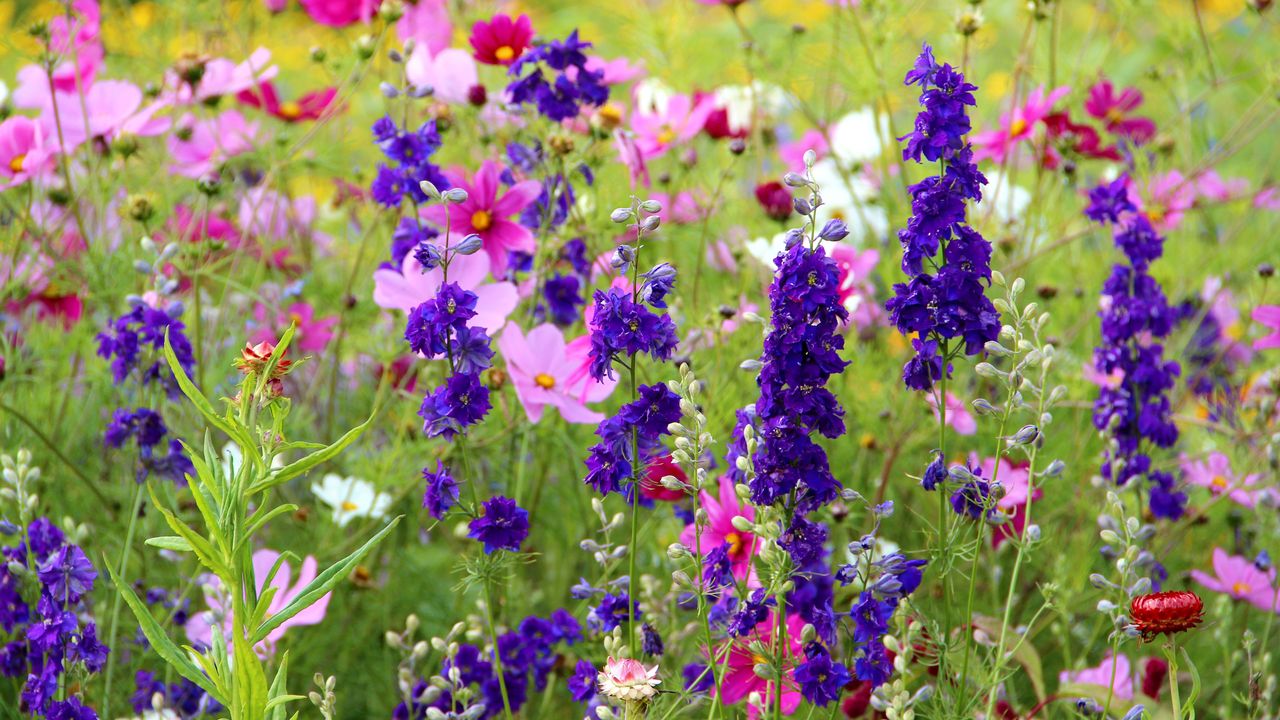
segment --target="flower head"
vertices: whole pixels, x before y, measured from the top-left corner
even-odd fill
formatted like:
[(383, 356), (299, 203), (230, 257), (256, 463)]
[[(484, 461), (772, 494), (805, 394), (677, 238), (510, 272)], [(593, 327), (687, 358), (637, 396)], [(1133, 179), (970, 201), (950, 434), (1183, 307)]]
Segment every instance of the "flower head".
[(509, 15), (499, 14), (487, 21), (477, 21), (473, 26), (469, 41), (474, 51), (475, 60), (485, 64), (509, 66), (519, 60), (531, 43), (534, 33), (531, 21), (527, 15), (521, 15), (513, 20)]
[(518, 552), (529, 533), (528, 511), (518, 506), (514, 500), (501, 496), (496, 496), (482, 503), (483, 514), (470, 522), (468, 537), (483, 543), (485, 553), (489, 554), (500, 549)]
[(1145, 641), (1150, 641), (1160, 634), (1170, 635), (1194, 628), (1199, 625), (1203, 617), (1203, 603), (1195, 593), (1186, 591), (1169, 591), (1148, 594), (1135, 597), (1130, 603), (1130, 619)]
[(662, 681), (657, 677), (658, 667), (646, 668), (637, 660), (628, 658), (616, 659), (610, 656), (604, 668), (599, 672), (597, 677), (600, 694), (611, 699), (626, 701), (647, 701), (657, 694), (657, 687)]

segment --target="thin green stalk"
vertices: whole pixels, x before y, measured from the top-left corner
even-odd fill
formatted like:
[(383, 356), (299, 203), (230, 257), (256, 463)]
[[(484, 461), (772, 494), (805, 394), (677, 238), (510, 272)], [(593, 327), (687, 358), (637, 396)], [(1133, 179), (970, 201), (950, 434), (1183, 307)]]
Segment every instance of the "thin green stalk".
[(512, 711), (505, 680), (505, 676), (499, 651), (491, 597), (490, 584), (487, 578), (483, 584), (486, 618), (494, 648), (494, 661), (496, 673), (499, 681), (500, 692), (503, 700), (503, 709), (507, 720), (512, 720)]
[[(120, 556), (117, 573), (122, 583), (127, 579), (126, 570), (143, 498), (143, 484), (136, 484), (129, 521), (122, 550)], [(118, 592), (114, 594), (107, 641), (107, 648), (115, 648), (123, 594)], [(108, 653), (104, 682), (103, 717), (110, 717), (110, 706), (112, 695), (112, 677), (116, 652)]]

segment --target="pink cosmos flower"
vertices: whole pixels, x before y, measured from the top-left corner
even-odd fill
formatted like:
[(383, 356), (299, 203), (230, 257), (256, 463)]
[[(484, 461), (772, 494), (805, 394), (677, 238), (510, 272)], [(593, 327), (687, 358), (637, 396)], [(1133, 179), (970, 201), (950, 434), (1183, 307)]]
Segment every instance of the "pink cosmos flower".
[(610, 60), (597, 56), (589, 56), (585, 66), (588, 71), (603, 73), (602, 83), (606, 85), (615, 85), (622, 84), (641, 77), (647, 73), (642, 62), (632, 63), (628, 58), (621, 57)]
[(1100, 387), (1113, 389), (1119, 386), (1123, 382), (1124, 372), (1122, 369), (1117, 369), (1108, 374), (1104, 375), (1095, 366), (1093, 360), (1089, 360), (1082, 364), (1082, 376), (1084, 380)]
[(330, 87), (306, 93), (296, 100), (281, 101), (273, 83), (265, 80), (256, 87), (240, 91), (236, 98), (243, 104), (260, 109), (277, 118), (289, 123), (316, 120), (320, 119), (334, 102), (337, 94), (337, 87)]
[(724, 240), (714, 240), (708, 244), (705, 259), (709, 266), (723, 272), (736, 273), (739, 268), (731, 246)]
[(56, 262), (43, 253), (36, 255), (19, 257), (16, 262), (7, 254), (0, 258), (0, 284), (7, 288), (14, 298), (3, 305), (3, 311), (11, 316), (18, 317), (31, 308), (35, 308), (35, 318), (40, 321), (57, 322), (64, 328), (71, 328), (80, 318), (83, 311), (83, 302), (76, 294), (67, 294), (67, 289), (58, 287), (50, 280)]
[(700, 539), (695, 525), (689, 524), (681, 534), (681, 543), (687, 547), (700, 549), (704, 555), (715, 549), (727, 544), (732, 573), (735, 579), (747, 581), (749, 585), (756, 585), (755, 575), (751, 567), (752, 558), (760, 552), (761, 548), (754, 535), (737, 530), (732, 523), (732, 519), (739, 515), (753, 521), (755, 514), (753, 506), (741, 503), (736, 493), (733, 482), (728, 477), (722, 477), (719, 482), (719, 495), (717, 499), (704, 490), (699, 493), (699, 505), (707, 514), (707, 523), (701, 530)]
[(226, 58), (213, 58), (203, 64), (203, 71), (195, 87), (182, 80), (174, 69), (167, 71), (165, 78), (166, 91), (160, 98), (176, 105), (203, 103), (227, 95), (234, 95), (274, 79), (278, 73), (278, 67), (271, 64), (271, 51), (260, 46), (245, 60), (239, 63)]
[(426, 47), (432, 54), (437, 54), (450, 46), (454, 29), (449, 18), (445, 0), (419, 0), (414, 4), (405, 3), (403, 17), (397, 22), (397, 33), (402, 41), (413, 40), (421, 47)]
[(1222, 358), (1230, 369), (1251, 360), (1253, 353), (1249, 345), (1240, 341), (1242, 330), (1239, 321), (1239, 314), (1233, 293), (1224, 287), (1221, 277), (1211, 276), (1206, 278), (1202, 287), (1201, 298), (1208, 306), (1208, 314), (1217, 324), (1219, 336), (1218, 340), (1222, 348)]
[(531, 44), (534, 33), (531, 21), (526, 14), (514, 20), (505, 14), (494, 15), (490, 22), (478, 21), (473, 26), (469, 41), (475, 52), (475, 59), (484, 64), (509, 66), (515, 62)]
[(648, 159), (662, 155), (674, 146), (686, 143), (701, 131), (715, 103), (709, 97), (696, 102), (688, 95), (674, 94), (667, 101), (664, 107), (650, 112), (634, 111), (631, 120), (631, 127), (636, 136), (636, 146), (642, 157)]
[(1111, 82), (1104, 78), (1090, 88), (1084, 107), (1088, 114), (1102, 121), (1107, 130), (1113, 134), (1128, 138), (1139, 144), (1146, 142), (1155, 135), (1156, 125), (1151, 119), (1143, 117), (1135, 117), (1130, 114), (1143, 103), (1143, 94), (1135, 88), (1130, 87), (1122, 89), (1117, 95)]
[(1196, 582), (1213, 591), (1229, 595), (1235, 599), (1244, 601), (1264, 611), (1280, 613), (1280, 602), (1277, 595), (1277, 589), (1274, 585), (1276, 574), (1275, 568), (1271, 568), (1265, 573), (1258, 569), (1251, 560), (1243, 556), (1229, 555), (1222, 548), (1215, 548), (1212, 557), (1214, 577), (1198, 570), (1192, 570), (1190, 574)]
[(809, 129), (797, 140), (780, 144), (778, 149), (779, 155), (784, 165), (788, 170), (802, 173), (805, 169), (803, 158), (805, 152), (812, 149), (819, 160), (827, 156), (829, 152), (829, 144), (823, 131), (819, 129)]
[(1131, 198), (1139, 198), (1137, 204), (1155, 228), (1163, 232), (1171, 231), (1179, 226), (1186, 211), (1194, 205), (1196, 191), (1195, 184), (1175, 169), (1166, 173), (1152, 177), (1144, 192), (1137, 187), (1135, 182), (1130, 178), (1128, 190)]
[[(435, 203), (422, 211), (421, 216), (443, 231), (448, 227), (455, 242), (474, 232), (482, 238), (484, 251), (489, 257), (492, 272), (496, 278), (503, 276), (507, 268), (507, 253), (515, 251), (531, 253), (535, 250), (535, 238), (530, 230), (510, 219), (535, 201), (542, 191), (541, 183), (530, 180), (518, 182), (501, 194), (501, 167), (493, 160), (486, 160), (471, 179), (456, 173), (449, 175), (454, 187), (464, 189), (468, 194), (467, 201), (448, 207)], [(446, 223), (446, 211), (449, 219)]]
[(1252, 201), (1252, 207), (1274, 211), (1280, 211), (1280, 188), (1271, 186), (1259, 189)]
[(299, 0), (300, 4), (307, 13), (316, 23), (332, 27), (343, 27), (354, 23), (358, 21), (368, 23), (378, 7), (380, 0)]
[(477, 65), (472, 56), (462, 49), (448, 48), (433, 54), (428, 45), (418, 45), (405, 63), (406, 78), (415, 86), (434, 88), (433, 97), (447, 103), (462, 104), (468, 102), (470, 89), (479, 84)]
[(692, 193), (683, 190), (674, 196), (659, 192), (651, 193), (649, 197), (659, 202), (662, 206), (658, 214), (663, 224), (688, 224), (698, 222), (704, 218), (707, 213)]
[(587, 409), (587, 403), (599, 402), (609, 396), (616, 385), (615, 379), (597, 383), (588, 374), (590, 347), (590, 336), (582, 336), (566, 344), (562, 331), (553, 324), (546, 323), (533, 328), (525, 336), (515, 324), (504, 330), (497, 342), (498, 348), (505, 360), (518, 398), (531, 423), (540, 423), (545, 406), (554, 406), (567, 423), (600, 423), (605, 414)]
[(838, 285), (839, 296), (842, 304), (850, 313), (850, 323), (862, 330), (884, 322), (884, 313), (880, 303), (875, 301), (875, 289), (869, 278), (879, 259), (879, 251), (875, 249), (860, 250), (845, 243), (834, 243), (830, 250), (831, 257), (837, 264), (840, 273)]
[[(976, 420), (968, 410), (967, 405), (953, 393), (947, 391), (945, 400), (946, 418), (946, 424), (952, 428), (960, 435), (973, 435), (977, 430)], [(935, 417), (941, 417), (937, 404), (937, 399), (932, 393), (927, 396), (929, 405), (933, 408)], [(984, 477), (988, 477), (984, 471)]]
[[(216, 577), (208, 576), (205, 583), (211, 591), (204, 596), (209, 610), (193, 613), (185, 627), (187, 638), (195, 647), (209, 647), (212, 640), (212, 626), (219, 625), (230, 649), (233, 629), (232, 603)], [(291, 586), (292, 568), (288, 561), (282, 562), (270, 585), (277, 590), (270, 603), (266, 619), (278, 613), (297, 597), (317, 575), (317, 562), (313, 556), (307, 556), (302, 563), (296, 583)], [(331, 595), (325, 594), (311, 606), (284, 622), (267, 636), (255, 649), (260, 657), (267, 658), (274, 654), (277, 644), (290, 627), (319, 624), (325, 616)], [(280, 556), (276, 551), (265, 549), (253, 553), (252, 560), (256, 586), (259, 594), (264, 590), (266, 578)]]
[[(510, 282), (486, 282), (489, 275), (489, 263), (486, 257), (476, 254), (451, 257), (448, 280), (477, 295), (476, 315), (469, 324), (473, 327), (484, 327), (492, 338), (502, 330), (510, 313), (514, 310), (518, 302), (517, 288)], [(421, 265), (409, 253), (403, 261), (401, 272), (386, 267), (375, 270), (373, 275), (375, 284), (373, 299), (379, 307), (407, 312), (421, 304), (436, 297), (443, 282), (443, 270), (439, 266), (424, 273)]]
[(241, 198), (238, 216), (240, 228), (247, 234), (283, 240), (293, 237), (307, 239), (326, 249), (330, 240), (328, 236), (313, 230), (318, 211), (317, 203), (314, 197), (304, 195), (293, 199), (265, 187), (260, 186), (250, 190)]
[(75, 90), (68, 92), (55, 90), (51, 95), (47, 78), (42, 69), (29, 65), (18, 73), (19, 87), (15, 94), (15, 103), (20, 107), (38, 110), (45, 138), (58, 138), (58, 126), (60, 122), (64, 152), (68, 153), (91, 138), (111, 139), (122, 134), (153, 136), (164, 132), (171, 126), (168, 119), (153, 117), (168, 104), (163, 101), (153, 102), (142, 109), (143, 93), (135, 84), (118, 80), (102, 80), (82, 92)]
[(1271, 489), (1253, 489), (1261, 478), (1260, 474), (1251, 474), (1241, 477), (1233, 473), (1229, 458), (1221, 452), (1212, 452), (1203, 460), (1195, 460), (1183, 453), (1179, 458), (1184, 477), (1188, 483), (1208, 489), (1215, 496), (1225, 494), (1234, 502), (1244, 507), (1253, 508), (1264, 493), (1271, 492)]
[(168, 143), (170, 153), (175, 162), (170, 168), (171, 172), (193, 178), (199, 178), (212, 172), (229, 158), (248, 152), (252, 149), (258, 130), (258, 124), (247, 122), (237, 110), (227, 110), (213, 119), (199, 120), (189, 113), (179, 120), (179, 127), (190, 132), (189, 138), (181, 140), (176, 133), (169, 136)]
[(66, 13), (61, 13), (49, 20), (50, 49), (55, 56), (68, 58), (54, 68), (52, 75), (55, 90), (69, 93), (91, 86), (104, 59), (104, 51), (100, 38), (100, 10), (96, 0), (74, 0), (71, 4), (72, 13), (69, 20)]
[(1070, 683), (1098, 686), (1105, 688), (1110, 687), (1116, 699), (1123, 701), (1130, 701), (1134, 695), (1135, 676), (1129, 658), (1123, 655), (1112, 656), (1108, 654), (1098, 666), (1075, 671), (1062, 671), (1059, 676), (1059, 682), (1063, 684)]
[(338, 322), (338, 316), (329, 316), (317, 319), (314, 315), (314, 309), (309, 303), (299, 302), (272, 316), (266, 305), (259, 303), (255, 308), (254, 317), (257, 328), (250, 338), (254, 342), (274, 342), (292, 324), (296, 326), (295, 333), (290, 347), (305, 352), (318, 352), (324, 350), (333, 335), (333, 328)]
[[(1254, 341), (1253, 346), (1254, 350), (1262, 350), (1280, 348), (1280, 305), (1264, 305), (1255, 308), (1251, 314), (1252, 320), (1264, 326), (1270, 330), (1270, 334)], [(3, 162), (4, 156), (0, 153), (0, 162)]]
[(1051, 113), (1053, 105), (1070, 91), (1069, 87), (1060, 87), (1046, 93), (1044, 85), (1030, 92), (1022, 105), (1014, 108), (1002, 118), (999, 129), (975, 134), (973, 140), (975, 162), (988, 158), (998, 163), (1003, 163), (1019, 142), (1030, 139), (1036, 125)]
[(0, 177), (5, 183), (0, 189), (6, 189), (26, 182), (43, 174), (52, 167), (54, 150), (39, 123), (29, 118), (21, 116), (13, 116), (0, 123)]
[(626, 132), (616, 128), (613, 135), (615, 144), (619, 154), (619, 160), (628, 170), (632, 187), (642, 184), (647, 188), (650, 184), (650, 175), (648, 171), (645, 155), (640, 151), (638, 139), (635, 134)]
[(1227, 202), (1248, 194), (1249, 184), (1245, 178), (1224, 178), (1215, 170), (1210, 169), (1197, 176), (1195, 182), (1195, 190), (1198, 195), (1215, 202)]
[[(734, 704), (745, 701), (752, 692), (760, 693), (766, 707), (773, 708), (778, 699), (776, 684), (755, 674), (754, 668), (758, 660), (750, 645), (757, 641), (770, 648), (777, 622), (776, 613), (771, 611), (766, 619), (760, 622), (750, 634), (734, 640), (725, 662), (726, 668), (721, 688), (723, 693), (722, 700), (725, 704)], [(799, 615), (790, 615), (787, 619), (786, 637), (789, 647), (789, 653), (792, 658), (804, 658), (801, 636), (805, 624)], [(784, 715), (792, 715), (800, 704), (802, 697), (794, 682), (790, 680), (791, 670), (787, 670), (780, 694), (781, 708)], [(748, 710), (749, 720), (757, 720), (760, 716), (758, 709), (753, 707)]]

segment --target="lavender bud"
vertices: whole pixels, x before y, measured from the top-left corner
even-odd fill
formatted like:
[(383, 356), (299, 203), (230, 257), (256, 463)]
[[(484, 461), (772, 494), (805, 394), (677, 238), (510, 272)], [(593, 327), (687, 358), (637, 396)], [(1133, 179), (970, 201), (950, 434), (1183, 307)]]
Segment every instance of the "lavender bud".
[(471, 255), (481, 249), (482, 245), (482, 238), (477, 234), (473, 233), (464, 237), (462, 241), (452, 248), (454, 253), (464, 255)]
[(825, 241), (832, 242), (836, 242), (842, 240), (850, 234), (847, 225), (841, 219), (830, 219), (823, 227), (819, 234), (819, 238)]
[(400, 91), (394, 86), (388, 82), (384, 81), (379, 84), (379, 88), (384, 97), (391, 99), (397, 98), (400, 94)]
[(813, 207), (809, 201), (801, 197), (793, 198), (793, 207), (796, 213), (803, 216), (806, 216), (812, 213)]
[(628, 222), (632, 216), (632, 211), (628, 208), (621, 207), (613, 210), (610, 215), (611, 221), (619, 224)]
[(464, 190), (460, 188), (451, 188), (443, 193), (442, 197), (446, 202), (454, 204), (459, 204), (466, 201), (468, 198), (468, 193)]

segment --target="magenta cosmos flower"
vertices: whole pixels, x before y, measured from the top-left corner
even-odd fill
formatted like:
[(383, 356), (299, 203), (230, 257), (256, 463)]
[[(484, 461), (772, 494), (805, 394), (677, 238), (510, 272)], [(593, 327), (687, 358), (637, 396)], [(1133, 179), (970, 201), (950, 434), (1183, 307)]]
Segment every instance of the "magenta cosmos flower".
[(534, 34), (531, 21), (525, 14), (514, 20), (505, 14), (497, 14), (489, 22), (479, 21), (474, 24), (469, 40), (475, 52), (474, 56), (477, 61), (485, 64), (509, 66), (519, 58), (529, 46)]
[(1143, 94), (1135, 88), (1128, 87), (1117, 93), (1109, 80), (1103, 79), (1090, 88), (1084, 107), (1087, 113), (1093, 117), (1102, 121), (1107, 130), (1115, 135), (1127, 138), (1139, 144), (1148, 141), (1155, 135), (1156, 125), (1151, 119), (1143, 117), (1135, 117), (1130, 114), (1143, 103)]
[[(1271, 332), (1267, 335), (1254, 341), (1253, 346), (1254, 350), (1263, 350), (1280, 348), (1280, 305), (1264, 305), (1253, 309), (1251, 316), (1252, 320), (1268, 328)], [(0, 163), (4, 158), (0, 156)]]
[[(233, 625), (232, 603), (216, 577), (209, 575), (206, 581), (206, 603), (209, 609), (192, 615), (185, 627), (187, 638), (195, 647), (209, 647), (212, 640), (212, 626), (218, 623), (230, 649)], [(317, 560), (312, 556), (307, 556), (302, 562), (296, 584), (290, 585), (292, 570), (289, 561), (283, 561), (271, 584), (276, 590), (264, 620), (278, 613), (296, 598), (317, 576)], [(325, 617), (331, 594), (325, 594), (311, 606), (284, 622), (267, 636), (255, 649), (260, 656), (265, 658), (274, 654), (277, 643), (290, 627), (319, 624)], [(253, 553), (252, 562), (256, 585), (259, 595), (264, 590), (265, 580), (281, 554), (276, 551), (265, 549)]]
[(313, 307), (309, 303), (299, 302), (291, 305), (282, 311), (271, 315), (267, 307), (260, 303), (256, 306), (254, 313), (257, 328), (251, 338), (254, 342), (273, 341), (282, 334), (291, 324), (296, 326), (294, 338), (290, 347), (306, 352), (319, 352), (325, 348), (333, 336), (333, 328), (339, 320), (335, 315), (316, 319)]
[(23, 183), (48, 171), (53, 165), (54, 143), (47, 138), (39, 123), (29, 118), (21, 116), (13, 116), (0, 123), (0, 177), (5, 183), (0, 189), (6, 189)]
[[(474, 328), (483, 327), (492, 338), (502, 330), (510, 313), (515, 309), (519, 299), (515, 285), (510, 282), (487, 282), (489, 271), (489, 259), (478, 255), (459, 255), (450, 259), (448, 282), (458, 284), (460, 288), (473, 292), (477, 295), (476, 316), (467, 324)], [(443, 269), (438, 267), (424, 273), (421, 266), (412, 254), (407, 254), (403, 262), (401, 271), (382, 267), (373, 273), (375, 284), (373, 299), (379, 307), (408, 312), (419, 305), (435, 298), (444, 280)]]
[(1264, 573), (1249, 559), (1243, 556), (1229, 555), (1222, 548), (1215, 548), (1212, 555), (1213, 576), (1198, 570), (1192, 570), (1190, 574), (1196, 582), (1213, 591), (1229, 595), (1235, 599), (1244, 601), (1264, 611), (1280, 613), (1280, 600), (1277, 596), (1277, 589), (1274, 585), (1276, 573), (1274, 567)]
[(542, 191), (541, 183), (530, 180), (522, 181), (501, 192), (501, 165), (491, 160), (486, 160), (471, 179), (451, 173), (450, 182), (468, 193), (467, 201), (447, 207), (438, 204), (429, 206), (422, 211), (422, 216), (443, 231), (447, 228), (452, 242), (458, 242), (467, 235), (474, 233), (480, 236), (490, 261), (490, 268), (495, 277), (503, 277), (507, 268), (507, 253), (515, 251), (531, 253), (535, 250), (535, 240), (531, 231), (510, 218), (518, 214), (535, 201)]
[(1059, 87), (1047, 93), (1042, 85), (1031, 91), (1022, 105), (1014, 108), (1002, 118), (999, 129), (975, 134), (972, 139), (975, 151), (973, 160), (978, 161), (989, 158), (998, 163), (1003, 163), (1019, 142), (1031, 139), (1035, 126), (1051, 113), (1053, 105), (1070, 91), (1068, 87)]
[(711, 97), (696, 101), (688, 95), (676, 94), (670, 97), (662, 108), (657, 108), (650, 112), (635, 111), (630, 122), (635, 136), (635, 146), (643, 158), (649, 159), (663, 154), (673, 147), (687, 142), (696, 136), (704, 127), (708, 116), (715, 107)]
[(332, 27), (341, 27), (352, 24), (358, 21), (368, 22), (380, 4), (380, 0), (300, 0), (300, 4), (307, 13), (316, 23)]
[(289, 123), (319, 120), (337, 97), (337, 87), (330, 87), (306, 93), (295, 100), (281, 100), (276, 88), (272, 82), (264, 81), (255, 88), (240, 91), (236, 96), (240, 103), (262, 110), (279, 119)]
[(1233, 473), (1229, 458), (1221, 452), (1212, 452), (1203, 460), (1194, 460), (1183, 454), (1180, 458), (1184, 478), (1190, 484), (1206, 488), (1215, 496), (1225, 494), (1233, 501), (1242, 506), (1250, 508), (1255, 507), (1262, 495), (1271, 490), (1255, 487), (1261, 478), (1259, 474), (1240, 476)]
[(737, 530), (732, 523), (733, 517), (740, 516), (754, 521), (755, 511), (753, 506), (741, 504), (732, 481), (725, 476), (719, 480), (719, 498), (714, 497), (704, 490), (699, 493), (699, 502), (707, 517), (707, 524), (702, 528), (700, 538), (694, 524), (687, 525), (681, 535), (681, 543), (690, 548), (697, 548), (704, 555), (724, 545), (728, 545), (728, 554), (733, 575), (736, 579), (747, 581), (749, 585), (757, 585), (751, 566), (752, 558), (761, 551), (760, 544), (753, 534)]
[(1155, 228), (1162, 232), (1168, 232), (1179, 226), (1186, 211), (1193, 206), (1196, 195), (1195, 182), (1174, 170), (1163, 174), (1152, 176), (1144, 191), (1137, 187), (1132, 178), (1128, 180), (1129, 198), (1139, 198), (1138, 206)]
[(1129, 657), (1122, 655), (1113, 656), (1108, 654), (1098, 666), (1074, 671), (1061, 671), (1058, 680), (1062, 685), (1067, 683), (1096, 686), (1104, 688), (1110, 687), (1116, 699), (1123, 701), (1132, 700), (1134, 693), (1135, 679)]
[[(754, 668), (761, 659), (751, 649), (751, 644), (758, 641), (765, 647), (771, 647), (777, 619), (776, 612), (770, 612), (767, 618), (758, 624), (754, 630), (746, 636), (734, 640), (726, 660), (726, 669), (721, 688), (723, 693), (722, 700), (725, 704), (734, 704), (744, 701), (753, 692), (760, 693), (766, 707), (773, 708), (778, 697), (776, 684), (756, 675)], [(797, 658), (804, 659), (801, 637), (805, 622), (797, 615), (790, 615), (787, 620), (786, 636), (793, 667)], [(791, 715), (799, 707), (802, 697), (791, 677), (793, 670), (789, 667), (786, 672), (780, 695), (781, 707), (784, 715)], [(760, 716), (759, 710), (752, 706), (748, 711), (748, 717), (752, 720), (757, 720)]]
[(496, 345), (505, 359), (516, 394), (530, 421), (537, 424), (542, 418), (545, 406), (555, 407), (567, 423), (600, 423), (605, 414), (587, 409), (587, 404), (603, 400), (611, 394), (616, 384), (615, 379), (597, 383), (588, 374), (590, 346), (590, 336), (582, 336), (566, 344), (562, 331), (550, 323), (532, 328), (526, 336), (515, 324), (504, 330)]
[(251, 89), (264, 82), (274, 79), (278, 72), (278, 67), (271, 64), (271, 51), (260, 46), (245, 60), (239, 63), (226, 58), (214, 58), (205, 63), (202, 76), (194, 89), (173, 70), (167, 71), (165, 80), (166, 92), (161, 98), (175, 105), (201, 103), (227, 95), (234, 95), (242, 91)]
[(189, 133), (183, 140), (176, 131), (168, 137), (169, 152), (175, 162), (170, 167), (170, 172), (192, 178), (199, 178), (213, 171), (229, 158), (248, 152), (253, 149), (258, 130), (258, 124), (247, 122), (238, 111), (229, 110), (212, 119), (200, 120), (189, 114), (183, 117), (178, 124), (179, 129)]

